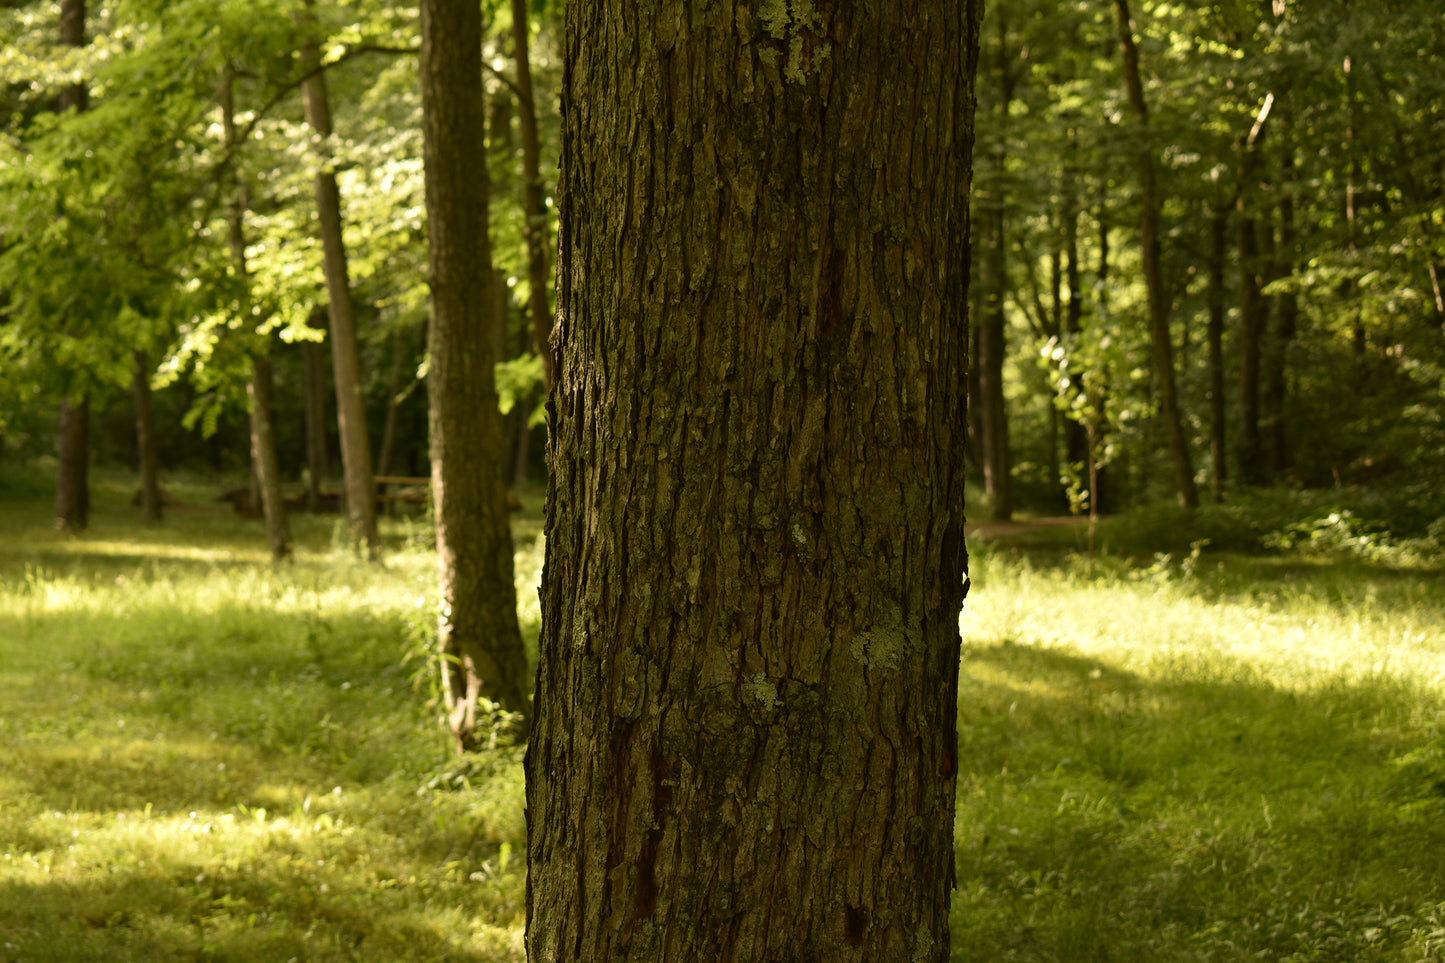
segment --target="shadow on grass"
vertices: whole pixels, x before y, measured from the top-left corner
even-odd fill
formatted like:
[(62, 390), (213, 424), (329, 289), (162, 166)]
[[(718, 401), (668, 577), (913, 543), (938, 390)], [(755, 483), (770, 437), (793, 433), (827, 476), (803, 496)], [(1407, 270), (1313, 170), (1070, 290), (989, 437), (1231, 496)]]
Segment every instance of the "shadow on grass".
[[(44, 963), (198, 960), (219, 961), (350, 960), (438, 960), (479, 963), (516, 959), (510, 935), (469, 933), (454, 916), (434, 910), (389, 879), (366, 886), (359, 880), (284, 858), (230, 868), (171, 860), (143, 870), (113, 872), (81, 882), (61, 881), (30, 883), (0, 882), (0, 959)], [(378, 883), (392, 883), (382, 900), (373, 895)]]
[(1435, 726), (1445, 713), (1440, 697), (1386, 680), (1303, 693), (1223, 677), (1151, 682), (1097, 661), (1047, 649), (1006, 644), (972, 650), (966, 657), (960, 695), (959, 817), (956, 838), (959, 883), (954, 918), (955, 959), (1052, 961), (1133, 960), (1437, 960), (1445, 950), (1445, 744)]

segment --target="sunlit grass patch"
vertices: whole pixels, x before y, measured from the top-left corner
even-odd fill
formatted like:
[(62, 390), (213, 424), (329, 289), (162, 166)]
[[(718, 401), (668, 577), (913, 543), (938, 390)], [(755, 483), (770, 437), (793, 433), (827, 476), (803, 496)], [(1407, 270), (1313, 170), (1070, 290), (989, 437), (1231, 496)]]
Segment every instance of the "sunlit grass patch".
[(55, 535), (38, 511), (27, 528), (9, 517), (9, 539), (0, 545), (0, 960), (331, 959), (521, 960), (525, 835), (519, 753), (498, 753), (460, 778), (428, 697), (427, 665), (405, 661), (429, 639), (435, 613), (435, 560), (423, 547), (392, 540), (382, 566), (358, 563), (325, 525), (301, 530), (298, 558), (278, 568), (237, 541), (265, 549), (258, 531), (211, 540), (210, 526), (226, 516), (174, 517), (162, 531), (119, 525), (74, 539)]
[(974, 960), (1432, 960), (1445, 958), (1445, 674), (1445, 613), (1428, 580), (1358, 566), (1294, 568), (1259, 559), (1209, 558), (1134, 567), (1070, 560), (1039, 567), (1016, 555), (984, 553), (962, 623), (966, 647), (960, 697), (960, 769), (957, 847), (960, 887), (954, 904), (956, 958)]

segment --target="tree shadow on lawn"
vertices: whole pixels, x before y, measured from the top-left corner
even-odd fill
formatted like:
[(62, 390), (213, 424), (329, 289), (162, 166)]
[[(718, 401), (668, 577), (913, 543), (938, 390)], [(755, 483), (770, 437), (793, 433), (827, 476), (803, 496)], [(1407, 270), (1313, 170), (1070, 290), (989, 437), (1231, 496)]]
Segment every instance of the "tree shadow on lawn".
[(1434, 569), (1339, 557), (1304, 558), (1296, 555), (1219, 553), (1206, 549), (1195, 558), (1186, 553), (1127, 554), (1117, 555), (1101, 552), (1091, 561), (1081, 549), (1002, 540), (969, 543), (974, 579), (980, 589), (987, 585), (995, 567), (1007, 572), (1023, 567), (1035, 571), (1053, 573), (1077, 587), (1142, 583), (1167, 584), (1170, 588), (1208, 603), (1249, 603), (1276, 609), (1294, 603), (1321, 604), (1341, 612), (1367, 607), (1378, 612), (1408, 609), (1435, 613), (1445, 623), (1445, 593), (1438, 588), (1445, 573)]
[(0, 880), (0, 959), (29, 963), (116, 963), (182, 960), (245, 961), (421, 960), (490, 963), (519, 961), (514, 926), (479, 927), (474, 919), (493, 914), (460, 891), (455, 903), (441, 906), (432, 894), (411, 891), (394, 879), (364, 879), (282, 856), (247, 864), (215, 865), (162, 857), (145, 869), (92, 874), (82, 879), (39, 882)]
[(1064, 651), (1005, 643), (966, 651), (961, 684), (955, 960), (1366, 960), (1441, 959), (1445, 949), (1445, 745), (1437, 725), (1445, 716), (1441, 697), (1387, 679), (1298, 693), (1259, 682), (1256, 675), (1148, 680)]
[[(498, 947), (512, 938), (522, 909), (525, 835), (519, 755), (500, 752), (472, 765), (464, 793), (427, 790), (428, 781), (453, 763), (442, 733), (401, 663), (406, 630), (399, 618), (352, 610), (309, 624), (306, 617), (238, 604), (240, 608), (161, 619), (151, 609), (97, 620), (62, 611), (35, 616), (29, 623), (39, 646), (11, 645), (0, 679), (0, 837), (0, 860), (0, 942), (27, 948), (0, 952), (0, 959), (520, 959), (510, 948), (484, 953), (452, 938), (495, 920)], [(195, 919), (148, 908), (154, 893), (160, 907), (191, 904), (190, 879), (223, 871), (253, 897), (220, 891)], [(490, 908), (438, 928), (436, 913), (466, 907), (481, 892)], [(24, 860), (45, 862), (44, 879), (23, 870)], [(150, 850), (152, 860), (136, 866), (130, 855)], [(297, 916), (309, 900), (321, 909)]]

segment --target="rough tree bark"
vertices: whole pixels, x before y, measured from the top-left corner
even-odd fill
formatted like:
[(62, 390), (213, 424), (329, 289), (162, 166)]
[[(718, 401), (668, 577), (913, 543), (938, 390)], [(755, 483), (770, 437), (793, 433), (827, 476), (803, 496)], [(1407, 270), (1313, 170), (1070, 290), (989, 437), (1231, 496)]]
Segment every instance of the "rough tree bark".
[(132, 375), (133, 404), (137, 435), (138, 465), (140, 480), (140, 505), (145, 525), (158, 525), (162, 519), (162, 502), (158, 474), (159, 459), (158, 442), (155, 431), (150, 376), (151, 367), (146, 352), (136, 348), (132, 353), (133, 370)]
[(478, 715), (485, 699), (521, 717), (514, 734), (524, 738), (529, 725), (528, 668), (517, 619), (512, 548), (504, 475), (504, 435), (494, 382), (497, 316), (488, 227), (489, 182), (484, 157), (485, 106), (481, 75), (481, 12), (474, 0), (421, 0), (421, 77), (432, 302), (429, 348), (430, 449), (441, 589), (439, 646), (449, 721), (460, 750), (475, 748), (489, 737), (488, 719)]
[[(324, 252), (324, 270), (327, 288), (331, 346), (347, 510), (353, 543), (363, 547), (369, 558), (377, 558), (379, 551), (375, 494), (370, 443), (367, 429), (355, 312), (349, 281), (347, 255), (343, 237), (339, 191), (325, 143), (333, 131), (325, 74), (319, 70), (302, 84), (306, 120), (322, 144), (322, 157), (314, 180), (319, 223)], [(318, 43), (313, 38), (304, 46), (303, 60), (315, 67), (320, 63)], [(308, 15), (315, 0), (304, 0)]]
[[(88, 460), (89, 398), (83, 393), (63, 398), (61, 403), (57, 447), (56, 521), (58, 530), (75, 532), (82, 531), (88, 526), (90, 499), (88, 480)], [(60, 13), (59, 40), (62, 45), (76, 47), (85, 46), (85, 0), (62, 0)], [(88, 105), (88, 88), (83, 82), (63, 87), (58, 97), (57, 110), (62, 113), (68, 110), (85, 111)]]
[(1160, 215), (1161, 201), (1158, 194), (1154, 152), (1149, 133), (1149, 114), (1144, 93), (1134, 26), (1126, 0), (1114, 0), (1118, 31), (1129, 99), (1141, 132), (1139, 160), (1141, 205), (1141, 243), (1143, 266), (1148, 294), (1150, 331), (1162, 418), (1165, 423), (1173, 465), (1178, 503), (1185, 508), (1197, 507), (1198, 498), (1188, 441), (1184, 431), (1176, 384), (1169, 320), (1171, 309), (1161, 267)]
[(960, 609), (964, 588), (962, 447), (966, 422), (968, 212), (978, 14), (975, 0), (871, 0), (835, 5), (700, 5), (687, 0), (644, 0), (622, 7), (583, 0), (567, 6), (555, 386), (537, 717), (527, 759), (529, 831), (528, 959), (539, 961), (947, 961)]

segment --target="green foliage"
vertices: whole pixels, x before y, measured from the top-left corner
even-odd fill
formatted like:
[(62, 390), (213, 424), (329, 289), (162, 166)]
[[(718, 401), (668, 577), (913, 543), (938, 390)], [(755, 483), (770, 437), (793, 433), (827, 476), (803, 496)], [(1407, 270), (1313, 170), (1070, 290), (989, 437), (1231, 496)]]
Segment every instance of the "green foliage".
[[(1232, 479), (1240, 386), (1238, 211), (1254, 217), (1266, 262), (1260, 273), (1267, 300), (1293, 296), (1300, 306), (1297, 329), (1285, 345), (1266, 332), (1262, 349), (1283, 351), (1288, 390), (1281, 415), (1293, 460), (1277, 477), (1311, 487), (1368, 483), (1414, 484), (1444, 473), (1445, 321), (1434, 287), (1445, 279), (1445, 184), (1440, 177), (1443, 80), (1426, 66), (1444, 54), (1436, 7), (1422, 0), (1382, 8), (1365, 4), (1177, 4), (1130, 2), (1141, 49), (1163, 210), (1162, 265), (1171, 300), (1172, 336), (1182, 401), (1197, 463), (1209, 444), (1207, 354), (1202, 338), (1209, 311), (1210, 224), (1219, 209), (1228, 215), (1222, 296), (1225, 310), (1224, 378)], [(1029, 482), (1057, 463), (1057, 377), (1042, 379), (1032, 347), (1066, 335), (1068, 309), (1078, 308), (1081, 332), (1135, 357), (1146, 376), (1138, 386), (1111, 383), (1101, 396), (1107, 407), (1121, 390), (1141, 416), (1134, 431), (1116, 436), (1112, 483), (1133, 504), (1148, 503), (1162, 487), (1165, 433), (1150, 418), (1148, 340), (1138, 232), (1136, 135), (1128, 118), (1109, 3), (1028, 3), (990, 6), (980, 59), (975, 212), (1004, 208), (1008, 227), (1009, 410), (1018, 464)], [(1078, 291), (1063, 277), (1070, 242), (1077, 252)], [(1283, 237), (1281, 201), (1293, 203), (1295, 237)], [(1056, 511), (1058, 489), (1035, 486), (1040, 507)], [(998, 110), (1006, 89), (1012, 101), (1006, 121)], [(990, 160), (1000, 149), (1008, 156), (1001, 173)], [(1254, 157), (1244, 148), (1257, 124)]]
[[(418, 38), (415, 7), (321, 2), (305, 17), (298, 1), (118, 0), (89, 10), (86, 47), (61, 48), (54, 3), (7, 4), (0, 12), (0, 34), (18, 39), (0, 55), (0, 437), (13, 450), (34, 444), (54, 429), (25, 416), (28, 408), (52, 406), (67, 391), (89, 391), (97, 404), (129, 385), (132, 347), (144, 347), (157, 359), (155, 387), (180, 389), (196, 402), (185, 423), (207, 434), (244, 409), (250, 357), (277, 336), (287, 342), (325, 337), (312, 323), (325, 303), (312, 177), (323, 163), (338, 173), (351, 278), (373, 395), (384, 395), (392, 333), (424, 328), (428, 296), (419, 99), (415, 79)], [(519, 145), (509, 126), (492, 130), (494, 246), (511, 288), (526, 297)], [(318, 42), (331, 92), (336, 133), (322, 143), (302, 120), (300, 51), (307, 38)], [(556, 153), (555, 87), (560, 69), (545, 20), (532, 55), (546, 171)], [(487, 53), (494, 96), (511, 96), (503, 80), (509, 56), (510, 7), (500, 3)], [(216, 89), (229, 71), (242, 142), (229, 150), (223, 143)], [(237, 198), (245, 201), (246, 269), (242, 277), (229, 250), (228, 215)], [(51, 110), (59, 87), (80, 82), (89, 91), (89, 110), (57, 117)], [(507, 355), (531, 353), (527, 318), (508, 312)], [(534, 364), (523, 361), (504, 372), (515, 398), (530, 394)]]

